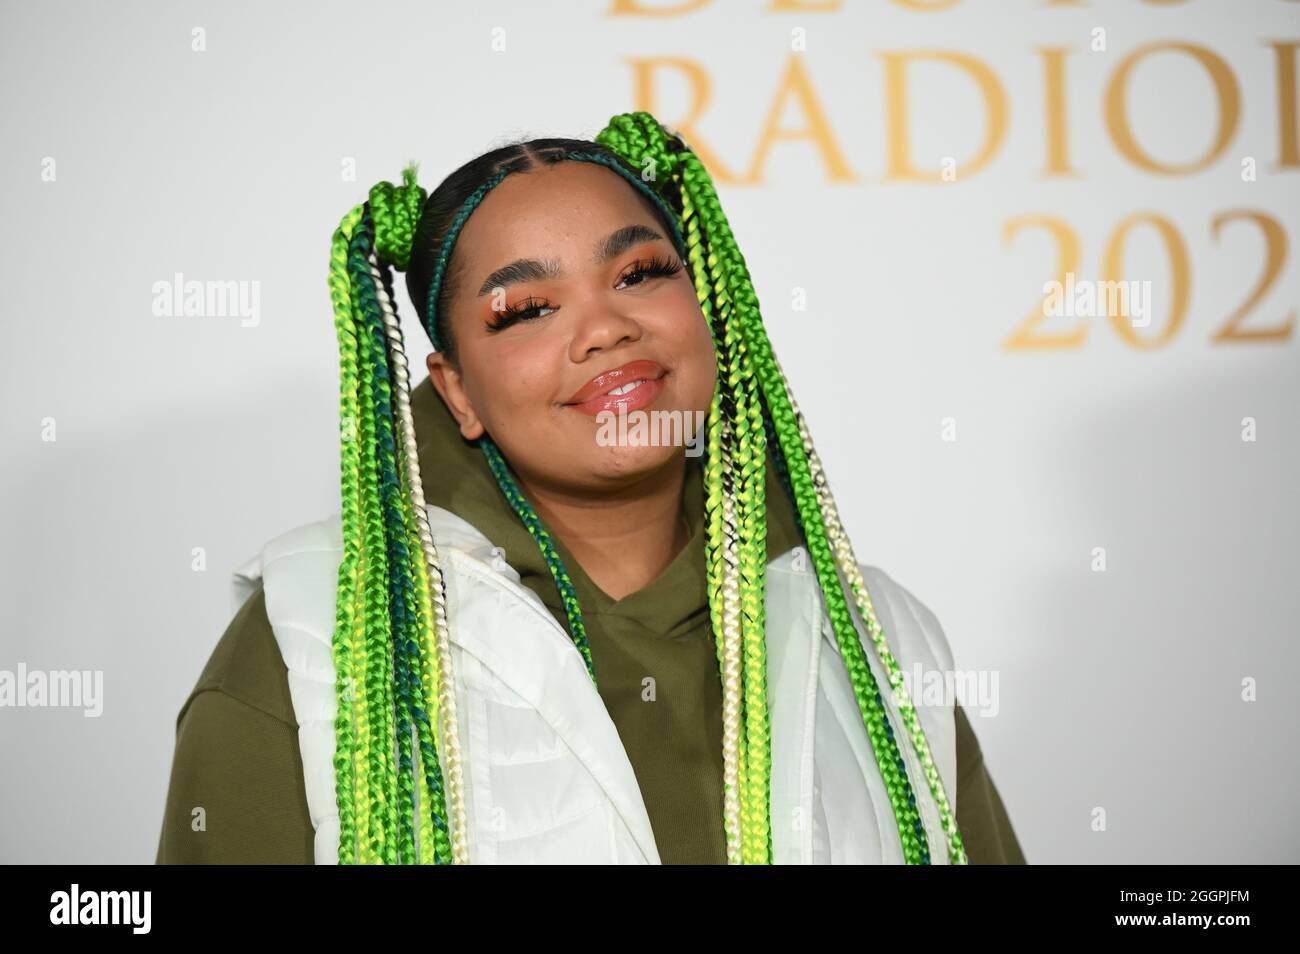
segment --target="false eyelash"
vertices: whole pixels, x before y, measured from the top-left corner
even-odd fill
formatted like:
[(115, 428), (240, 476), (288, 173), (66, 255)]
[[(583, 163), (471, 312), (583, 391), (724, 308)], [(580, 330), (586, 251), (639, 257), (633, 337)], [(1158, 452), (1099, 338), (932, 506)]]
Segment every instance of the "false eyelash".
[[(494, 320), (490, 321), (487, 326), (490, 333), (498, 332), (520, 321), (535, 320), (524, 316), (549, 305), (535, 303), (534, 299), (530, 297), (524, 301), (495, 314)], [(639, 275), (651, 277), (673, 277), (685, 267), (680, 262), (657, 257), (652, 259), (635, 262), (632, 270), (619, 277), (621, 281), (633, 275)]]
[(684, 266), (678, 261), (656, 257), (647, 261), (643, 260), (635, 263), (633, 269), (619, 278), (622, 280), (630, 276), (639, 274), (654, 277), (671, 277), (681, 271)]
[(498, 332), (522, 320), (534, 320), (521, 317), (544, 307), (552, 307), (548, 305), (534, 303), (534, 299), (530, 297), (522, 302), (500, 312), (494, 313), (494, 319), (487, 324), (488, 332)]

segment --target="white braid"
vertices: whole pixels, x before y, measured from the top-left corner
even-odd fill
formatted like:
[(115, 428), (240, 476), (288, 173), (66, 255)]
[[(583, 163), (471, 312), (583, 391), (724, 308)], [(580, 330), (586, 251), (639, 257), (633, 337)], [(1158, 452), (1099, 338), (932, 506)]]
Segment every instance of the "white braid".
[[(709, 566), (711, 580), (716, 575), (721, 606), (710, 605), (710, 614), (719, 639), (718, 658), (722, 689), (723, 811), (727, 864), (743, 864), (743, 833), (741, 829), (741, 798), (740, 777), (742, 773), (740, 746), (742, 715), (741, 663), (742, 647), (739, 619), (738, 544), (734, 494), (723, 490), (719, 518), (722, 536), (715, 551), (710, 546), (708, 558), (718, 562)], [(733, 474), (732, 452), (735, 438), (730, 424), (722, 410), (720, 380), (711, 403), (707, 425), (711, 451), (715, 436), (719, 447), (716, 455), (710, 453), (707, 464), (705, 494), (709, 492), (709, 472), (716, 468), (720, 487), (726, 488)], [(688, 255), (698, 296), (702, 302), (712, 294), (712, 283), (700, 254)], [(689, 194), (683, 193), (683, 222), (692, 215)]]
[(721, 422), (721, 432), (719, 462), (723, 488), (722, 501), (721, 592), (722, 596), (723, 645), (722, 660), (724, 781), (725, 789), (724, 810), (727, 832), (727, 855), (729, 864), (741, 864), (743, 843), (740, 822), (740, 776), (741, 770), (739, 748), (741, 729), (742, 680), (738, 566), (738, 533), (736, 524), (734, 491), (724, 490), (733, 475), (731, 452), (733, 440), (730, 423), (724, 418)]
[[(467, 864), (469, 860), (455, 689), (443, 579), (426, 512), (413, 420), (410, 407), (410, 382), (401, 327), (379, 271), (376, 255), (372, 252), (368, 259), (382, 313), (396, 384), (396, 395), (406, 473), (420, 540), (428, 570), (429, 598), (433, 608), (435, 645), (433, 654), (438, 664), (438, 676), (434, 690), (435, 711), (430, 713), (438, 737), (439, 753), (445, 784), (454, 864)], [(421, 772), (421, 791), (428, 787)], [(421, 811), (420, 826), (426, 824), (425, 813)], [(428, 681), (432, 674), (426, 670), (421, 677)]]

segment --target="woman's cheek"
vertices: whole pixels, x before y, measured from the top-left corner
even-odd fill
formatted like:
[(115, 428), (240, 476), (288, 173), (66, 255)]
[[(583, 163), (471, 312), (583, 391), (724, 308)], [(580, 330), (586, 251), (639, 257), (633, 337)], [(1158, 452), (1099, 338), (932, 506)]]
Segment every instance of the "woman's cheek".
[(500, 341), (493, 350), (484, 370), (486, 383), (491, 390), (493, 401), (516, 410), (528, 404), (527, 396), (531, 394), (536, 402), (538, 395), (548, 393), (539, 390), (536, 349), (527, 342), (513, 341)]

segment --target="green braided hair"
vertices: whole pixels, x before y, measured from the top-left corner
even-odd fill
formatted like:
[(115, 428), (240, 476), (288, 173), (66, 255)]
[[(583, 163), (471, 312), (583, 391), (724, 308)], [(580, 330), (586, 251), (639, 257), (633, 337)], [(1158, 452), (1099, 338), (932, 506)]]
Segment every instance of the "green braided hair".
[[(594, 161), (621, 175), (655, 208), (691, 271), (699, 303), (712, 333), (719, 373), (707, 420), (704, 478), (708, 599), (723, 687), (724, 820), (729, 864), (772, 863), (770, 799), (771, 751), (766, 679), (766, 471), (769, 448), (802, 532), (894, 816), (906, 864), (929, 864), (932, 856), (905, 759), (852, 615), (856, 609), (886, 674), (917, 763), (938, 809), (950, 862), (967, 863), (960, 832), (926, 737), (876, 613), (802, 414), (771, 348), (750, 277), (707, 170), (681, 138), (644, 111), (616, 115), (594, 140), (535, 140), (495, 150), (455, 171), (431, 197), (417, 184), (414, 164), (405, 168), (401, 187), (382, 181), (342, 221), (332, 240), (330, 283), (339, 346), (343, 557), (339, 571), (333, 651), (337, 692), (335, 767), (341, 863), (468, 863), (462, 771), (443, 579), (425, 508), (410, 407), (408, 366), (392, 296), (392, 267), (407, 272), (408, 287), (434, 348), (455, 362), (455, 341), (445, 314), (452, 254), (459, 232), (485, 195), (509, 174), (560, 161)], [(478, 442), (503, 495), (539, 546), (562, 598), (571, 637), (594, 683), (596, 676), (576, 591), (550, 536), (489, 434)]]

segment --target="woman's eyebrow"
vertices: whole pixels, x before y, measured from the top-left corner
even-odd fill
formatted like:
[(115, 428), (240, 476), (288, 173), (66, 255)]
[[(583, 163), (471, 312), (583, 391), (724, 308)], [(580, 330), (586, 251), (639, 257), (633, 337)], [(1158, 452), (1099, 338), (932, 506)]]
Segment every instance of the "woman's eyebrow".
[[(564, 272), (558, 262), (552, 259), (520, 259), (495, 270), (485, 280), (478, 291), (478, 297), (482, 297), (499, 287), (504, 288), (521, 282), (561, 278)], [(656, 230), (640, 223), (623, 227), (597, 242), (593, 257), (594, 264), (604, 264), (635, 245), (649, 241), (664, 240), (664, 236)]]

